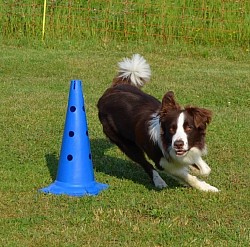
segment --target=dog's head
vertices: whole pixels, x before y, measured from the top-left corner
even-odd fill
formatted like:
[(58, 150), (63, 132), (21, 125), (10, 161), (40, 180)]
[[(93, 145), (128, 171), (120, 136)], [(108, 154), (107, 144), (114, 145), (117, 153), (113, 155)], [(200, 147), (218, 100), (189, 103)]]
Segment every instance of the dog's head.
[(207, 124), (211, 122), (212, 112), (206, 109), (197, 107), (187, 106), (183, 109), (175, 100), (174, 93), (170, 91), (165, 94), (163, 98), (160, 113), (160, 134), (161, 138), (162, 146), (165, 150), (174, 150), (175, 156), (180, 157), (186, 155), (191, 148), (195, 147), (202, 151), (205, 149), (205, 137)]

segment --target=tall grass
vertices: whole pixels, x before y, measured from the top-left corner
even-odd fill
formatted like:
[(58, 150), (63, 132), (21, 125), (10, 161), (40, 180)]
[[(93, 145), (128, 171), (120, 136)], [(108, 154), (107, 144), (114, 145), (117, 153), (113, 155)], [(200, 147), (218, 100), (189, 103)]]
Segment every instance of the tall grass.
[[(47, 0), (45, 36), (47, 40), (58, 40), (72, 39), (76, 40), (91, 39), (100, 39), (103, 41), (115, 40), (120, 41), (149, 41), (156, 40), (165, 43), (185, 43), (215, 45), (233, 44), (239, 46), (249, 46), (250, 28), (250, 1), (237, 1), (199, 0), (195, 1), (187, 0), (181, 0), (173, 1), (167, 0), (151, 1), (147, 0), (129, 1), (107, 0), (108, 1), (96, 0), (86, 1), (74, 0), (63, 1), (59, 0)], [(34, 39), (41, 38), (42, 28), (43, 0), (36, 1), (32, 0), (26, 0), (21, 2), (16, 0), (11, 0), (0, 3), (0, 24), (2, 27), (1, 34), (2, 38), (17, 38), (24, 37)]]

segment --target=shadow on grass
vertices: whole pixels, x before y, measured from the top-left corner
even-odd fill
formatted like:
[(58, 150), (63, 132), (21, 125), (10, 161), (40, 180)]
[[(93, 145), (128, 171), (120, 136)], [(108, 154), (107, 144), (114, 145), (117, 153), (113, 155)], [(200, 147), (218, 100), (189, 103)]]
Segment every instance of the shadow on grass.
[[(147, 189), (152, 190), (157, 190), (152, 183), (150, 179), (143, 169), (142, 167), (132, 161), (123, 159), (105, 154), (107, 150), (115, 146), (107, 139), (92, 139), (91, 142), (91, 150), (93, 158), (93, 162), (95, 167), (95, 171), (102, 172), (111, 176), (114, 176), (121, 179), (126, 179), (131, 180), (136, 183), (144, 185)], [(161, 177), (165, 180), (168, 185), (169, 189), (175, 188), (180, 186), (179, 183), (174, 180), (163, 173), (161, 173)]]
[[(106, 155), (105, 152), (113, 146), (115, 146), (106, 139), (95, 139), (91, 141), (91, 151), (93, 159), (93, 163), (94, 167), (97, 172), (101, 172), (107, 174), (107, 175), (116, 177), (120, 179), (127, 179), (132, 181), (136, 183), (144, 185), (147, 189), (152, 190), (158, 190), (153, 185), (148, 176), (141, 167), (137, 164), (129, 160), (127, 160), (117, 157)], [(59, 160), (56, 154), (57, 153), (45, 154), (47, 166), (49, 170), (51, 178), (52, 178), (53, 182), (56, 178)], [(167, 182), (169, 189), (181, 186), (174, 180), (170, 178), (165, 174), (161, 173), (161, 177)]]
[(49, 154), (46, 154), (45, 157), (48, 169), (50, 173), (50, 175), (53, 181), (56, 179), (57, 172), (59, 160), (56, 154), (57, 153), (53, 153)]

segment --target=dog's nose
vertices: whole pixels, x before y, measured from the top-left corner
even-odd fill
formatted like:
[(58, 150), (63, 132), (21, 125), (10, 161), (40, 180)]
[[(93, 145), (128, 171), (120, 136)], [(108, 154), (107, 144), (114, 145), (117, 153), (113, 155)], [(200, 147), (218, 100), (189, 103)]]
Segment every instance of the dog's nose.
[(174, 143), (174, 148), (177, 149), (183, 149), (184, 143), (182, 140), (176, 140)]

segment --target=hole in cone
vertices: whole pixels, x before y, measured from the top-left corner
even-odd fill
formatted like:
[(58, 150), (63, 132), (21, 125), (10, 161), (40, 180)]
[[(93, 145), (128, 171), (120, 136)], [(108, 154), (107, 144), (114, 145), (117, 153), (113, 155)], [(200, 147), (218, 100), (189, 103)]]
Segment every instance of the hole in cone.
[(70, 109), (71, 112), (75, 112), (76, 111), (76, 107), (75, 106), (71, 106)]
[(68, 161), (72, 161), (73, 160), (73, 156), (72, 155), (68, 155), (67, 157)]
[(69, 131), (69, 136), (72, 137), (74, 136), (74, 131)]

